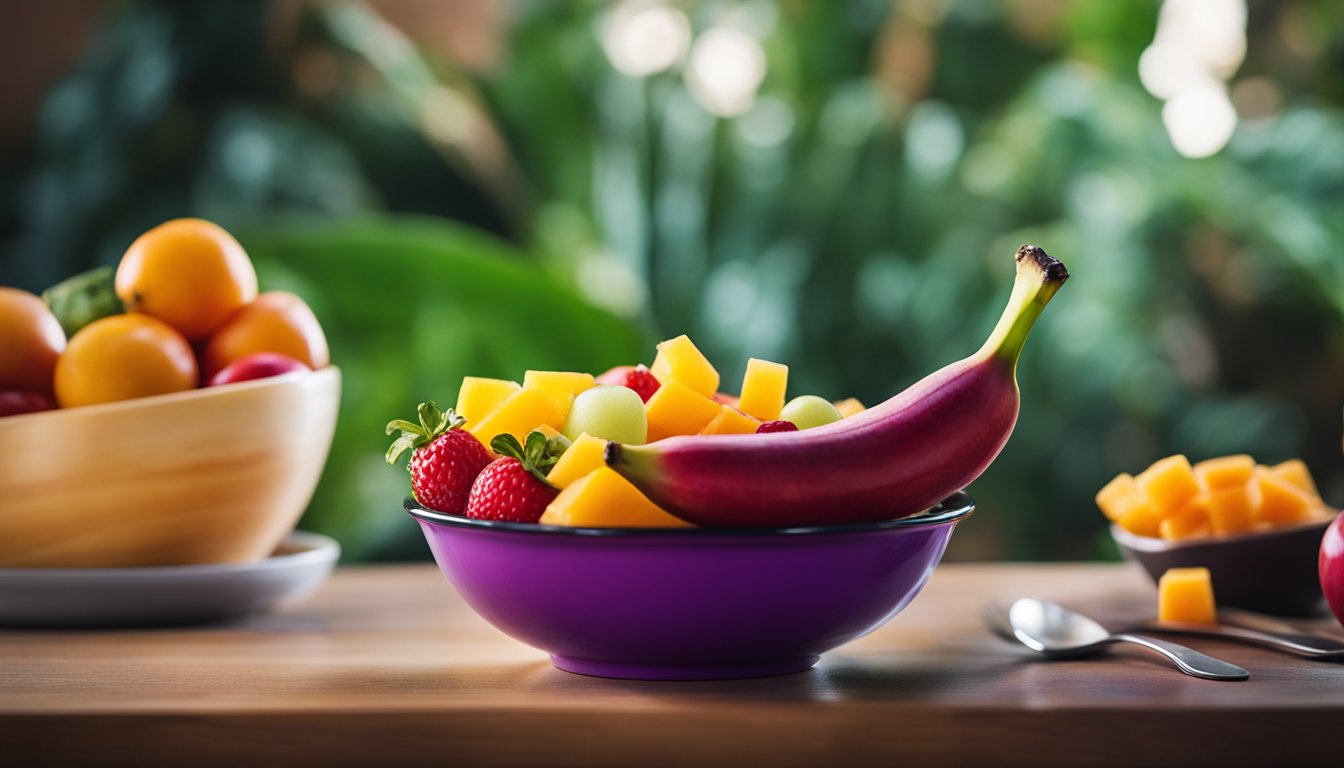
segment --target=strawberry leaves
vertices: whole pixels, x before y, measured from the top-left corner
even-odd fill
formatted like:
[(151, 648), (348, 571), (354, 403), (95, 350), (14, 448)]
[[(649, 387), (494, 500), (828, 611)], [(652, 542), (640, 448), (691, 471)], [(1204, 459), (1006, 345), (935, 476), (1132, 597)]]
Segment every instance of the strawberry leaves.
[(400, 419), (389, 422), (384, 432), (389, 436), (400, 429), (402, 434), (392, 443), (386, 454), (387, 464), (394, 464), (405, 451), (418, 449), (428, 444), (440, 435), (465, 423), (465, 419), (457, 414), (451, 409), (441, 410), (433, 400), (418, 405), (419, 424)]
[(546, 435), (539, 431), (533, 431), (527, 435), (525, 444), (521, 444), (514, 435), (506, 433), (498, 435), (491, 440), (490, 447), (496, 454), (517, 459), (527, 471), (539, 480), (546, 483), (546, 476), (567, 447), (568, 441), (561, 437), (548, 439)]

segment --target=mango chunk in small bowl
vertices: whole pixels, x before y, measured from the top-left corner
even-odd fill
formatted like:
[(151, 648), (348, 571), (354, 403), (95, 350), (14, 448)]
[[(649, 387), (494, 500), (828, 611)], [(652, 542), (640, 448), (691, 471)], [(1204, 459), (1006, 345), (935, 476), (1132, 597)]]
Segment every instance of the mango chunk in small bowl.
[(1225, 456), (1191, 464), (1184, 455), (1166, 457), (1137, 475), (1120, 474), (1097, 493), (1097, 505), (1112, 523), (1111, 531), (1124, 556), (1142, 565), (1155, 582), (1170, 568), (1209, 568), (1219, 604), (1283, 616), (1306, 616), (1318, 613), (1324, 607), (1316, 561), (1324, 531), (1337, 512), (1322, 501), (1306, 465), (1297, 459), (1272, 466), (1259, 465), (1248, 455)]

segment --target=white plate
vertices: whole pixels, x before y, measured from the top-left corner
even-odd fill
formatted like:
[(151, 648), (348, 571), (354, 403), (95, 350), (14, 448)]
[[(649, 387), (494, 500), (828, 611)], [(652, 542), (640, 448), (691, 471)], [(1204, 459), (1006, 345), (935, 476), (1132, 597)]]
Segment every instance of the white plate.
[(0, 626), (57, 627), (137, 627), (191, 624), (226, 620), (264, 611), (281, 601), (308, 595), (329, 576), (340, 553), (339, 543), (327, 536), (305, 532), (291, 532), (272, 556), (256, 563), (120, 568), (49, 569), (37, 568), (0, 568)]

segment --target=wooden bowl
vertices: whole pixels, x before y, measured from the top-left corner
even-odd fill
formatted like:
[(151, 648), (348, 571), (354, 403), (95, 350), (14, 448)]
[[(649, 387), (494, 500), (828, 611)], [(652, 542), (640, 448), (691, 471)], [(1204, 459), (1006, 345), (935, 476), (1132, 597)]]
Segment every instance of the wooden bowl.
[(0, 567), (111, 567), (255, 562), (268, 556), (296, 523), (309, 502), (326, 461), (336, 423), (340, 386), (340, 371), (330, 368), (167, 395), (0, 419)]

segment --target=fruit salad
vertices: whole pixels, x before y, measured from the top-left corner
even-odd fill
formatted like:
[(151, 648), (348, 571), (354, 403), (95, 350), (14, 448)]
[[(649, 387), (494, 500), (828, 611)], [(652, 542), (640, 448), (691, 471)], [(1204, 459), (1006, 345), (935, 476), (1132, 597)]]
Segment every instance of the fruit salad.
[(712, 439), (727, 435), (751, 435), (816, 428), (865, 411), (854, 397), (837, 403), (810, 394), (787, 400), (788, 366), (767, 360), (749, 359), (738, 396), (720, 391), (720, 375), (689, 337), (683, 335), (659, 343), (652, 365), (618, 366), (596, 376), (580, 372), (526, 370), (521, 382), (481, 377), (464, 377), (453, 409), (444, 411), (434, 401), (420, 405), (417, 422), (398, 420), (388, 424), (388, 434), (398, 434), (386, 457), (393, 464), (409, 449), (412, 495), (426, 509), (480, 519), (581, 527), (687, 527), (691, 524), (659, 507), (627, 479), (606, 465), (608, 443), (636, 446), (678, 436)]
[(1098, 492), (1095, 502), (1109, 520), (1136, 535), (1174, 540), (1233, 535), (1328, 519), (1336, 513), (1321, 498), (1309, 470), (1302, 461), (1294, 459), (1272, 466), (1258, 465), (1252, 456), (1242, 454), (1208, 459), (1192, 465), (1185, 455), (1175, 455), (1157, 461), (1138, 475), (1119, 474)]
[(259, 293), (257, 275), (245, 250), (228, 232), (209, 221), (177, 218), (142, 234), (126, 251), (115, 270), (106, 267), (73, 277), (47, 291), (41, 298), (19, 289), (0, 287), (0, 416), (126, 400), (325, 367), (330, 362), (326, 338), (313, 312), (298, 296), (282, 291)]
[[(1015, 253), (1016, 277), (1011, 297), (990, 337), (976, 353), (935, 372), (870, 410), (853, 397), (837, 401), (807, 393), (788, 398), (788, 366), (774, 361), (749, 359), (738, 394), (724, 393), (720, 374), (689, 337), (682, 335), (661, 342), (650, 365), (619, 366), (597, 376), (581, 372), (529, 371), (518, 381), (468, 377), (462, 382), (454, 410), (444, 413), (433, 402), (421, 405), (418, 422), (392, 421), (386, 433), (399, 435), (386, 456), (390, 464), (409, 449), (412, 492), (420, 505), (448, 514), (511, 522), (590, 527), (777, 527), (874, 522), (920, 513), (964, 488), (993, 461), (1010, 435), (1020, 408), (1015, 369), (1029, 331), (1069, 274), (1063, 264), (1035, 246), (1023, 246)], [(482, 450), (496, 458), (481, 469)]]

